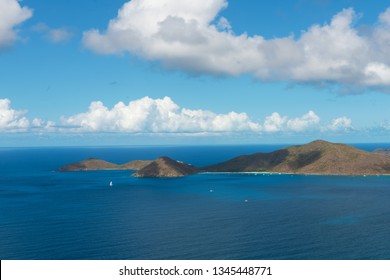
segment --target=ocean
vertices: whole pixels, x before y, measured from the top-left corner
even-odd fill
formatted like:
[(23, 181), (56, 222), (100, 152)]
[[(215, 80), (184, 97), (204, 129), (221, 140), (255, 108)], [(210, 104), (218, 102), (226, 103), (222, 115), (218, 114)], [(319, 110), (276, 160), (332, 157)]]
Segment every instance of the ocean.
[[(93, 157), (117, 163), (124, 163), (134, 159), (153, 159), (162, 155), (199, 166), (213, 164), (241, 154), (272, 151), (283, 146), (277, 145), (249, 145), (245, 146), (175, 146), (89, 147), (37, 148), (0, 148), (0, 259), (89, 260), (101, 259), (128, 260), (206, 259), (270, 259), (300, 260), (313, 259), (335, 260), (346, 259), (390, 259), (390, 176), (321, 176), (250, 174), (201, 174), (175, 179), (144, 179), (131, 177), (130, 171), (55, 172), (61, 165)], [(370, 151), (378, 147), (389, 147), (382, 144), (363, 144), (356, 147)]]

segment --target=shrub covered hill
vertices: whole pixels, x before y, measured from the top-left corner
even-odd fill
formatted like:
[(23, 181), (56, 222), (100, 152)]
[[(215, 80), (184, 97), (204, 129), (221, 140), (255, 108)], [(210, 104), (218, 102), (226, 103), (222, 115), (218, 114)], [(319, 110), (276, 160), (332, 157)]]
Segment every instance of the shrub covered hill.
[(80, 162), (76, 162), (65, 165), (59, 168), (58, 171), (64, 172), (73, 171), (86, 171), (109, 170), (139, 170), (153, 161), (147, 160), (136, 160), (120, 165), (112, 163), (99, 159), (94, 158), (90, 158)]
[(343, 144), (337, 144), (321, 140), (317, 140), (304, 145), (294, 146), (287, 147), (270, 153), (259, 153), (248, 155), (243, 155), (224, 162), (206, 167), (201, 170), (211, 172), (271, 172), (282, 173), (305, 174), (342, 175), (365, 175), (390, 174), (390, 158), (385, 156), (368, 152)]
[(160, 157), (136, 172), (132, 176), (139, 177), (181, 177), (189, 175), (198, 173), (198, 169), (195, 167), (189, 164), (174, 160), (168, 157)]

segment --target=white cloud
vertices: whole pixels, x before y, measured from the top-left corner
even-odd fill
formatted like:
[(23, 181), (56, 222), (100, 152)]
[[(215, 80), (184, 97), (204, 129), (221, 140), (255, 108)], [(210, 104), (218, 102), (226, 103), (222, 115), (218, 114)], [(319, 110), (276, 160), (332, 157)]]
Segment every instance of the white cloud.
[[(314, 111), (310, 111), (300, 117), (290, 118), (286, 116), (282, 116), (277, 112), (272, 113), (271, 115), (266, 117), (263, 125), (261, 130), (262, 132), (271, 133), (281, 132), (284, 133), (299, 133), (311, 131), (326, 132), (343, 132), (348, 133), (356, 130), (352, 125), (352, 119), (345, 116), (332, 119), (328, 124), (321, 124), (321, 119)], [(384, 124), (382, 128), (387, 128)], [(388, 125), (389, 130), (390, 129), (390, 125)]]
[(11, 104), (10, 100), (8, 99), (0, 99), (0, 131), (4, 132), (9, 131), (25, 131), (29, 126), (29, 122), (25, 116), (24, 118), (24, 116), (26, 112), (24, 111), (17, 111), (11, 108), (10, 104)]
[[(120, 102), (115, 105), (111, 108), (106, 107), (102, 102), (96, 101), (91, 103), (87, 112), (80, 113), (69, 117), (62, 117), (60, 132), (107, 132), (130, 133), (144, 133), (148, 134), (163, 133), (174, 133), (190, 135), (196, 134), (201, 135), (205, 135), (215, 133), (251, 133), (260, 134), (265, 133), (269, 134), (276, 133), (301, 133), (311, 131), (341, 131), (348, 132), (352, 130), (352, 119), (345, 117), (339, 117), (334, 119), (328, 124), (321, 124), (320, 118), (314, 111), (309, 111), (301, 116), (293, 118), (281, 115), (277, 112), (275, 112), (265, 118), (263, 124), (251, 120), (249, 116), (245, 113), (240, 113), (232, 112), (225, 114), (217, 114), (213, 112), (201, 109), (197, 110), (182, 108), (167, 97), (160, 99), (154, 99), (147, 97), (132, 101), (127, 104)], [(46, 126), (53, 128), (55, 123)]]
[(366, 83), (369, 85), (380, 85), (384, 86), (386, 85), (390, 85), (390, 67), (385, 64), (381, 63), (369, 63), (364, 70), (364, 73), (366, 77)]
[(329, 130), (336, 131), (349, 131), (353, 129), (352, 123), (352, 119), (349, 118), (344, 116), (345, 117), (341, 117), (333, 119), (330, 123), (328, 127)]
[[(64, 133), (94, 133), (109, 132), (131, 134), (163, 134), (194, 135), (205, 136), (214, 134), (221, 135), (232, 133), (265, 134), (283, 133), (288, 134), (297, 134), (307, 132), (329, 132), (336, 131), (348, 133), (356, 130), (352, 126), (352, 120), (345, 116), (336, 118), (326, 125), (321, 124), (319, 116), (314, 112), (310, 111), (299, 117), (292, 118), (275, 112), (265, 118), (263, 124), (254, 121), (245, 113), (230, 112), (225, 114), (218, 114), (207, 110), (182, 108), (167, 97), (160, 99), (144, 98), (132, 101), (127, 104), (119, 102), (110, 109), (99, 100), (91, 103), (87, 112), (80, 113), (69, 117), (61, 117), (61, 126), (52, 121), (46, 121), (37, 117), (30, 121), (26, 116), (27, 110), (16, 110), (11, 107), (11, 101), (7, 99), (0, 99), (0, 132)], [(390, 129), (390, 125), (383, 124), (381, 129)]]
[(316, 114), (315, 112), (311, 111), (309, 111), (309, 112), (303, 115), (302, 117), (291, 119), (287, 121), (287, 128), (295, 132), (300, 132), (305, 131), (312, 128), (318, 128), (318, 127), (320, 123), (320, 119)]
[(32, 15), (32, 10), (27, 7), (21, 7), (17, 0), (0, 0), (0, 49), (11, 46), (17, 38), (17, 32), (15, 29), (15, 27), (31, 17)]
[(46, 121), (39, 118), (34, 118), (32, 122), (30, 127), (33, 129), (37, 130), (52, 131), (52, 132), (56, 131), (55, 122), (51, 121)]
[(26, 118), (27, 110), (16, 110), (11, 107), (11, 101), (5, 97), (4, 99), (0, 99), (0, 132), (52, 132), (56, 131), (55, 124), (53, 121), (45, 121), (41, 119), (37, 118), (33, 119), (31, 122)]
[(65, 28), (64, 27), (60, 28), (51, 28), (44, 23), (39, 23), (32, 27), (34, 31), (42, 33), (51, 41), (55, 43), (57, 43), (69, 40), (73, 34), (72, 33), (72, 32)]
[(307, 83), (325, 82), (353, 86), (390, 87), (390, 8), (380, 15), (377, 23), (373, 24), (370, 32), (360, 33), (359, 28), (354, 25), (358, 17), (352, 8), (343, 10), (334, 16), (329, 23), (311, 26), (296, 38), (292, 36), (266, 40), (261, 35), (250, 36), (246, 34), (236, 35), (232, 32), (229, 20), (218, 16), (219, 11), (227, 7), (227, 0), (207, 0), (201, 1), (183, 0), (179, 1), (171, 0), (133, 0), (124, 4), (119, 10), (117, 17), (110, 21), (106, 30), (102, 32), (96, 29), (85, 31), (83, 39), (84, 45), (98, 53), (109, 54), (128, 52), (152, 60), (161, 62), (165, 67), (184, 70), (188, 72), (218, 75), (237, 75), (248, 73), (259, 79), (268, 80), (283, 80)]
[(266, 132), (277, 132), (283, 130), (281, 129), (285, 129), (283, 127), (287, 121), (287, 117), (284, 117), (280, 116), (280, 114), (276, 112), (275, 112), (268, 116), (266, 117), (264, 122), (263, 129)]
[(88, 112), (82, 113), (66, 118), (62, 118), (63, 125), (69, 127), (75, 131), (88, 132), (114, 132), (137, 133), (199, 133), (208, 132), (212, 133), (227, 132), (243, 132), (247, 131), (252, 132), (260, 131), (260, 125), (251, 121), (246, 113), (241, 113), (231, 112), (227, 114), (216, 114), (210, 111), (181, 108), (168, 97), (161, 99), (152, 99), (147, 96), (141, 99), (129, 102), (127, 105), (122, 102), (117, 103), (112, 109), (107, 108), (101, 101), (91, 102)]
[(294, 118), (289, 118), (286, 116), (282, 116), (277, 112), (272, 113), (271, 115), (266, 117), (264, 123), (262, 127), (262, 131), (270, 133), (279, 132), (294, 132), (298, 133), (310, 130), (319, 130), (321, 127), (320, 123), (320, 119), (313, 110), (308, 112), (300, 117)]

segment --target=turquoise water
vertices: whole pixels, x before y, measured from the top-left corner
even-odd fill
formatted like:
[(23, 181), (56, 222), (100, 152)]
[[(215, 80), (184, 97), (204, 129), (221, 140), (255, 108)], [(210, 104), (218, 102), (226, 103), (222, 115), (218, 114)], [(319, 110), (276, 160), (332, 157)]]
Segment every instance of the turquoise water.
[[(63, 164), (91, 157), (96, 157), (119, 163), (135, 159), (150, 159), (163, 155), (198, 165), (212, 164), (240, 154), (274, 150), (280, 146), (224, 146), (220, 147), (128, 147), (106, 148), (0, 148), (0, 259), (390, 259), (390, 177), (384, 176), (355, 177), (351, 176), (313, 176), (254, 174), (202, 174), (176, 179), (142, 179), (131, 177), (130, 171), (105, 171), (64, 173), (52, 172)], [(370, 151), (375, 145), (360, 146)], [(110, 180), (115, 184), (109, 188)]]

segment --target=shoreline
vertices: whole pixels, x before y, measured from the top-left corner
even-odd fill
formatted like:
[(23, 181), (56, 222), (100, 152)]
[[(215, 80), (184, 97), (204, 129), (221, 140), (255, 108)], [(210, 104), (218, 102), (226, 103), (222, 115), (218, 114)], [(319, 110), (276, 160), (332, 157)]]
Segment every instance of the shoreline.
[(383, 176), (385, 177), (390, 176), (390, 174), (330, 174), (310, 173), (292, 173), (272, 172), (259, 172), (254, 171), (250, 172), (200, 172), (196, 175), (209, 174), (231, 174), (252, 175), (286, 175), (307, 176), (334, 176), (353, 177), (379, 177)]

